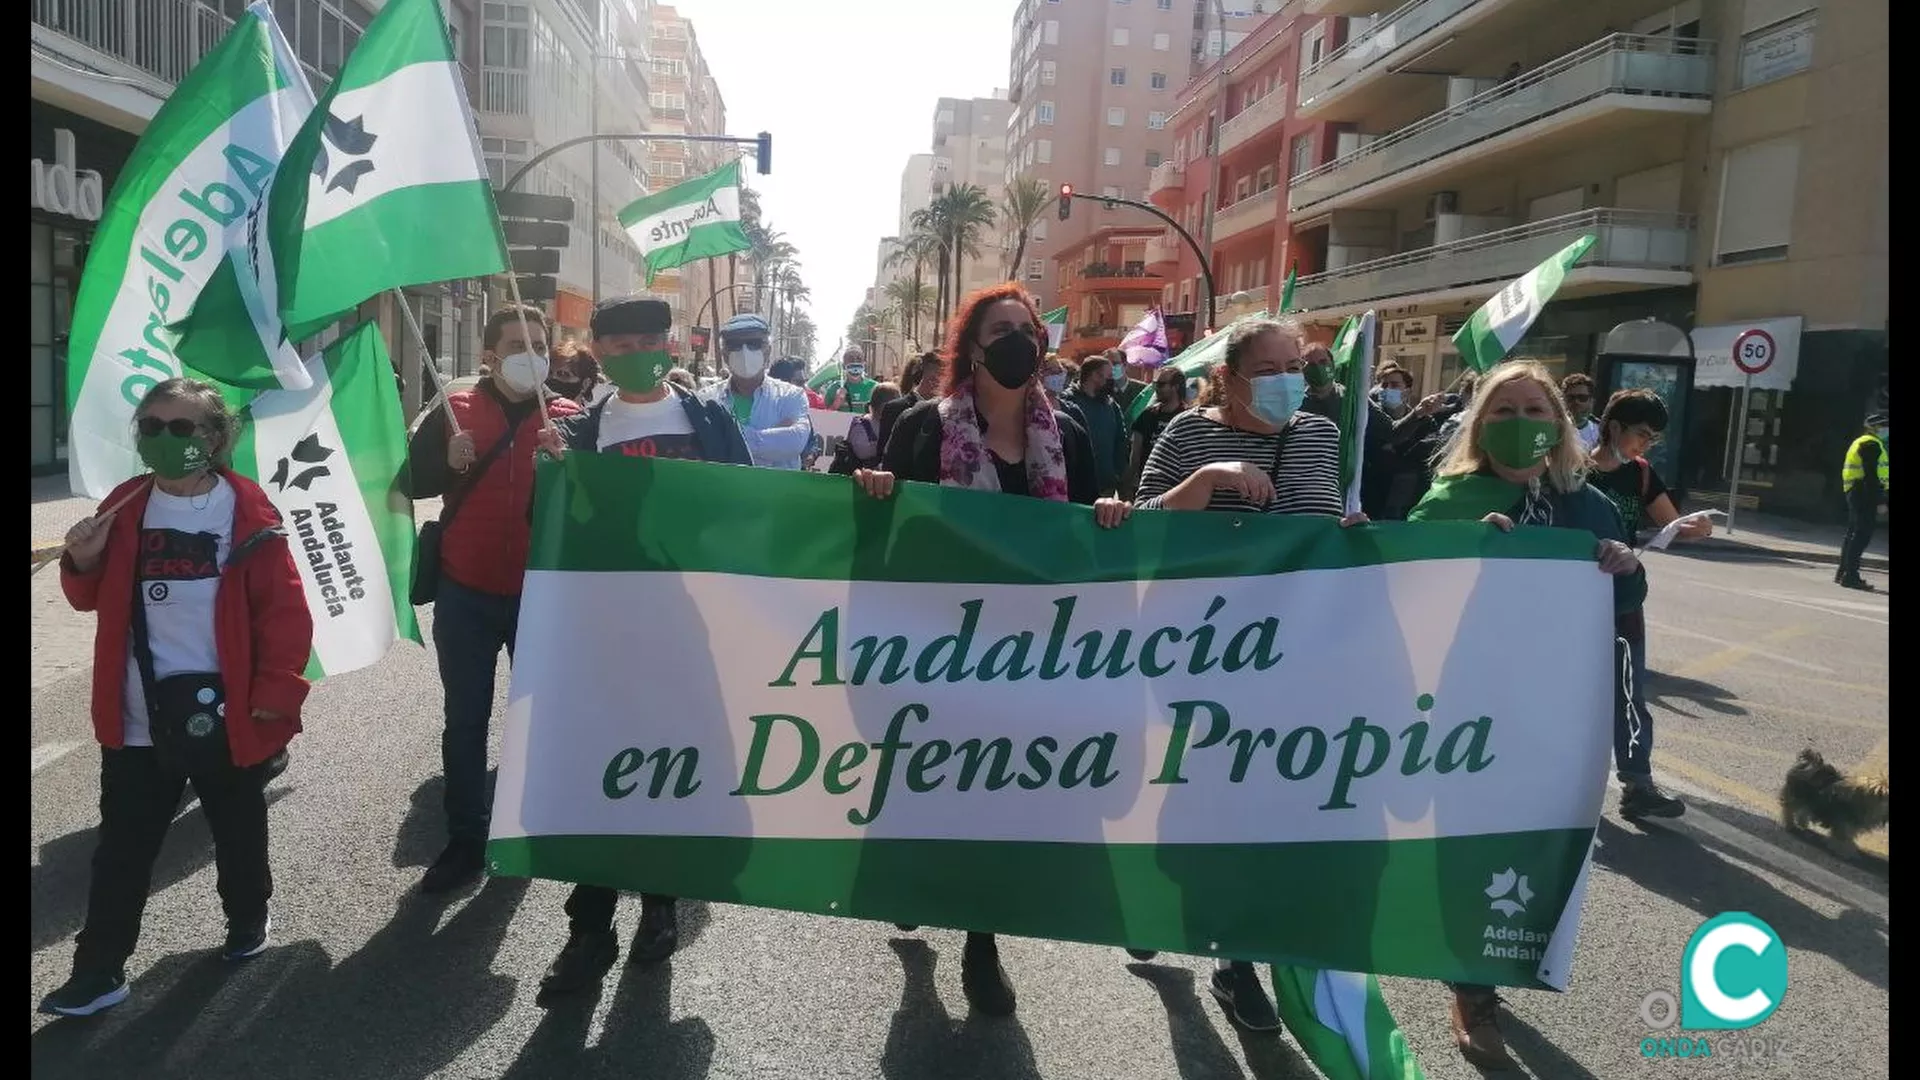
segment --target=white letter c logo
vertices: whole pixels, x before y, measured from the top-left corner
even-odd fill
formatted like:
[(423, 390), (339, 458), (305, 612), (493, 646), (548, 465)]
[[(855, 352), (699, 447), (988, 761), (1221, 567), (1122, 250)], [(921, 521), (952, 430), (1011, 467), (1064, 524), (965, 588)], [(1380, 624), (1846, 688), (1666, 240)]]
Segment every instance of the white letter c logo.
[(1776, 940), (1760, 928), (1748, 923), (1729, 922), (1716, 927), (1701, 937), (1692, 953), (1687, 974), (1693, 993), (1702, 1006), (1721, 1020), (1733, 1023), (1749, 1021), (1767, 1012), (1774, 1004), (1770, 997), (1758, 988), (1739, 998), (1731, 997), (1720, 988), (1715, 976), (1715, 968), (1720, 955), (1731, 948), (1742, 948), (1758, 956), (1763, 955)]

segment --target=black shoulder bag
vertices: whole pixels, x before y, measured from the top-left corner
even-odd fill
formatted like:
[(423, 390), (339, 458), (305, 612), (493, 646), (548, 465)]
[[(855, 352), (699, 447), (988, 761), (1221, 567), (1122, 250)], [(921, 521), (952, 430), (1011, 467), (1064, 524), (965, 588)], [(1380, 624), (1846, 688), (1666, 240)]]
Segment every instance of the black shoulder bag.
[(441, 551), (444, 532), (491, 464), (514, 443), (515, 430), (509, 429), (470, 469), (468, 482), (459, 489), (457, 500), (449, 498), (443, 502), (443, 510), (438, 519), (424, 524), (420, 527), (409, 600), (416, 606), (432, 603), (437, 596), (441, 573)]
[(226, 696), (223, 679), (219, 673), (181, 673), (157, 680), (151, 653), (142, 584), (136, 575), (132, 611), (132, 645), (141, 680), (153, 749), (160, 767), (169, 774), (184, 777), (207, 776), (233, 767), (224, 719)]

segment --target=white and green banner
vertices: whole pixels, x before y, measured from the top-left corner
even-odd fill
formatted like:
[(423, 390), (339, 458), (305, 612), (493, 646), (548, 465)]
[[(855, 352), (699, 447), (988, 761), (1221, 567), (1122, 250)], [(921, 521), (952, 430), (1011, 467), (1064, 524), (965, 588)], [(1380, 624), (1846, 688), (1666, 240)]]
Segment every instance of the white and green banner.
[(1333, 521), (1140, 511), (1119, 529), (1097, 530), (1089, 508), (909, 483), (886, 502), (867, 499), (844, 478), (580, 453), (542, 465), (489, 852), (492, 871), (781, 909), (1325, 968), (1510, 985), (1540, 985), (1554, 947), (1570, 948), (1579, 905), (1570, 902), (1597, 824), (1611, 743), (1612, 594), (1585, 533), (1536, 528), (1502, 534), (1475, 523), (1338, 527)]
[(1341, 407), (1340, 479), (1345, 501), (1344, 510), (1349, 514), (1360, 512), (1367, 432), (1370, 415), (1368, 406), (1378, 318), (1376, 312), (1370, 310), (1359, 316), (1349, 318), (1336, 337), (1331, 350), (1335, 375), (1343, 388)]
[(71, 490), (99, 500), (117, 485), (144, 470), (134, 446), (131, 414), (147, 390), (163, 380), (189, 373), (176, 353), (177, 335), (168, 327), (190, 310), (233, 246), (245, 247), (249, 210), (263, 197), (281, 157), (312, 108), (313, 98), (264, 0), (258, 0), (170, 95), (146, 128), (116, 182), (94, 235), (75, 303), (67, 355), (68, 459)]
[(1507, 285), (1469, 318), (1454, 335), (1453, 341), (1464, 362), (1477, 371), (1484, 372), (1498, 364), (1524, 335), (1559, 288), (1566, 275), (1596, 242), (1595, 235), (1587, 234)]
[(1042, 313), (1041, 320), (1048, 333), (1048, 350), (1058, 350), (1064, 337), (1069, 310), (1067, 306), (1061, 306)]
[(737, 159), (712, 172), (635, 201), (619, 212), (617, 219), (645, 260), (649, 285), (655, 274), (700, 259), (748, 250), (751, 246), (742, 228), (739, 197), (740, 164)]
[(257, 481), (280, 512), (302, 579), (315, 630), (308, 677), (339, 674), (378, 663), (397, 639), (421, 640), (409, 594), (416, 539), (411, 501), (398, 491), (397, 479), (407, 460), (407, 431), (391, 363), (377, 324), (365, 323), (309, 362), (312, 385), (304, 391), (269, 390), (251, 402), (234, 457), (235, 469)]

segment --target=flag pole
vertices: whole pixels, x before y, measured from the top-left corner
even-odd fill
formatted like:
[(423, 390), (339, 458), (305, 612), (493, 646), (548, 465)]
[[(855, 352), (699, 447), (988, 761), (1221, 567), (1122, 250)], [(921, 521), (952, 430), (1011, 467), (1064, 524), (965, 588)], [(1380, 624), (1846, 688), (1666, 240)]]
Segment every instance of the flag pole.
[(445, 412), (452, 434), (457, 435), (461, 433), (457, 418), (452, 408), (437, 366), (437, 360), (431, 353), (420, 327), (402, 290), (396, 287), (390, 291), (402, 310), (405, 320), (422, 355), (426, 360), (426, 366), (432, 369), (438, 398)]

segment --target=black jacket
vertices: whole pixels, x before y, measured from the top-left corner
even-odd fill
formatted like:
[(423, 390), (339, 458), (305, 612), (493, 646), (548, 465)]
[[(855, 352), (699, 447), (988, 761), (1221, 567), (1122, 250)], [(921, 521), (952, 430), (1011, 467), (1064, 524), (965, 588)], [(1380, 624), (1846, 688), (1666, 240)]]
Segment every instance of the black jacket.
[[(736, 421), (727, 406), (717, 401), (702, 401), (680, 387), (669, 384), (670, 391), (677, 396), (687, 415), (703, 460), (710, 462), (751, 466), (752, 459)], [(601, 421), (610, 396), (577, 414), (555, 420), (554, 425), (564, 445), (573, 450), (599, 451), (598, 437)]]
[[(883, 452), (883, 468), (901, 480), (938, 484), (940, 480), (940, 451), (942, 424), (938, 409), (938, 399), (920, 402), (901, 415)], [(1069, 501), (1084, 505), (1095, 503), (1098, 493), (1091, 443), (1085, 429), (1070, 416), (1056, 410), (1054, 416), (1061, 433), (1062, 448), (1066, 466)]]
[(904, 413), (922, 400), (915, 392), (909, 391), (882, 407), (876, 432), (877, 443), (883, 455), (890, 435), (898, 420)]

